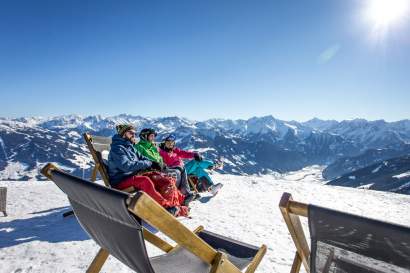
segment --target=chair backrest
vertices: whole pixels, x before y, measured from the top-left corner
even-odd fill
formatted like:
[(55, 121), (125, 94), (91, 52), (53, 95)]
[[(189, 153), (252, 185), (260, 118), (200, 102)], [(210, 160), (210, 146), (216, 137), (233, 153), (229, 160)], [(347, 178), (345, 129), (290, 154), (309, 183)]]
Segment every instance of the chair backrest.
[(92, 136), (88, 133), (84, 133), (83, 136), (89, 150), (93, 158), (100, 175), (106, 186), (110, 186), (108, 172), (106, 164), (104, 162), (103, 156), (102, 152), (106, 151), (110, 152), (111, 138), (107, 137), (96, 136)]
[(371, 219), (325, 208), (309, 205), (308, 210), (308, 217), (311, 240), (311, 253), (310, 266), (312, 272), (389, 272), (393, 273), (406, 272), (410, 272), (410, 228), (394, 224)]
[[(298, 202), (293, 200), (291, 194), (285, 192), (282, 196), (279, 206), (296, 248), (296, 251), (291, 271), (292, 273), (299, 272), (302, 263), (308, 273), (352, 273), (394, 273), (408, 273), (410, 269), (410, 228), (391, 223), (384, 222), (316, 206)], [(311, 242), (311, 251), (309, 247), (299, 216), (308, 217)]]
[[(77, 218), (81, 225), (93, 240), (104, 249), (119, 260), (137, 272), (141, 272), (154, 273), (146, 251), (141, 224), (141, 220), (128, 211), (127, 201), (130, 196), (129, 194), (78, 178), (55, 168), (53, 165), (49, 164), (41, 172), (52, 180), (68, 197)], [(138, 198), (138, 192), (136, 197), (132, 198)]]

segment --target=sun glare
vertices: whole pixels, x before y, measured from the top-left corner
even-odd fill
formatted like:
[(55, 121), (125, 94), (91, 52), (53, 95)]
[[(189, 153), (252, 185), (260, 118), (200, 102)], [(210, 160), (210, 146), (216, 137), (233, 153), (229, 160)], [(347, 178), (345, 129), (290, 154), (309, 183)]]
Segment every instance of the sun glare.
[(395, 29), (396, 30), (400, 29), (400, 27), (405, 25), (410, 18), (410, 0), (366, 0), (362, 17), (371, 30), (370, 35), (371, 39), (376, 41), (381, 42), (385, 39), (387, 35)]
[(365, 17), (374, 27), (379, 28), (386, 28), (394, 24), (398, 23), (407, 16), (409, 15), (410, 0), (368, 0)]

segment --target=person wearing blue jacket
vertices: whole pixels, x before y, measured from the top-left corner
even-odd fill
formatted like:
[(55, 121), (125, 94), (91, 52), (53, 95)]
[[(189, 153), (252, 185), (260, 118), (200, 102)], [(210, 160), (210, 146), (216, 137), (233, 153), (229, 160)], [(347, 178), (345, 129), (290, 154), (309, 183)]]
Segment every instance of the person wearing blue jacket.
[(144, 191), (165, 208), (172, 208), (168, 201), (156, 190), (153, 182), (149, 177), (137, 175), (139, 172), (152, 169), (161, 171), (163, 167), (158, 163), (149, 160), (135, 151), (133, 145), (135, 142), (135, 128), (131, 125), (121, 125), (117, 126), (118, 134), (115, 134), (112, 138), (111, 148), (108, 157), (108, 173), (110, 180), (111, 187), (122, 190), (129, 187), (135, 187), (136, 189)]
[(213, 169), (215, 165), (213, 161), (204, 160), (201, 158), (193, 160), (192, 160), (186, 163), (185, 166), (186, 174), (195, 176), (198, 178), (198, 182), (197, 187), (199, 191), (208, 191), (212, 193), (214, 195), (221, 189), (223, 185), (220, 183), (214, 184), (214, 183), (206, 170), (209, 169)]

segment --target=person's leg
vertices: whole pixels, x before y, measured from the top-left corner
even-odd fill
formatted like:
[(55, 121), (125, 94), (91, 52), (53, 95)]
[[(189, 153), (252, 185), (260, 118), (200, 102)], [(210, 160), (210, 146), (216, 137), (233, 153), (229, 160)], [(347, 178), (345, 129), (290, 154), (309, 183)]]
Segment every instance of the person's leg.
[(184, 195), (188, 195), (193, 194), (193, 193), (190, 188), (188, 179), (186, 171), (183, 167), (182, 169), (180, 183), (179, 188), (180, 190)]
[(156, 201), (161, 205), (164, 207), (168, 207), (169, 206), (169, 202), (156, 190), (154, 184), (151, 180), (151, 179), (145, 176), (133, 176), (126, 179), (116, 186), (117, 189), (124, 189), (132, 186), (139, 190), (143, 191)]
[(180, 169), (172, 168), (167, 168), (164, 172), (165, 174), (169, 176), (169, 175), (175, 178), (175, 184), (178, 189), (181, 181), (181, 173)]
[(171, 168), (173, 169), (177, 171), (179, 171), (178, 172), (180, 176), (179, 183), (177, 181), (177, 187), (181, 192), (182, 194), (187, 195), (192, 195), (193, 193), (190, 188), (187, 175), (185, 168), (179, 166)]

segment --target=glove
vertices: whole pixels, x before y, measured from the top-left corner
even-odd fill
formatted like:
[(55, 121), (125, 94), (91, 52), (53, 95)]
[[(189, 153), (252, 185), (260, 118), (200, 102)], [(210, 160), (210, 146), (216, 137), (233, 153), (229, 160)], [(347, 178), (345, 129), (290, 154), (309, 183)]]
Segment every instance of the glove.
[(203, 160), (202, 156), (198, 153), (195, 153), (194, 155), (194, 159), (197, 161), (202, 161)]
[(162, 172), (160, 171), (163, 171), (165, 167), (163, 163), (161, 163), (153, 161), (151, 166), (151, 170), (152, 169)]

